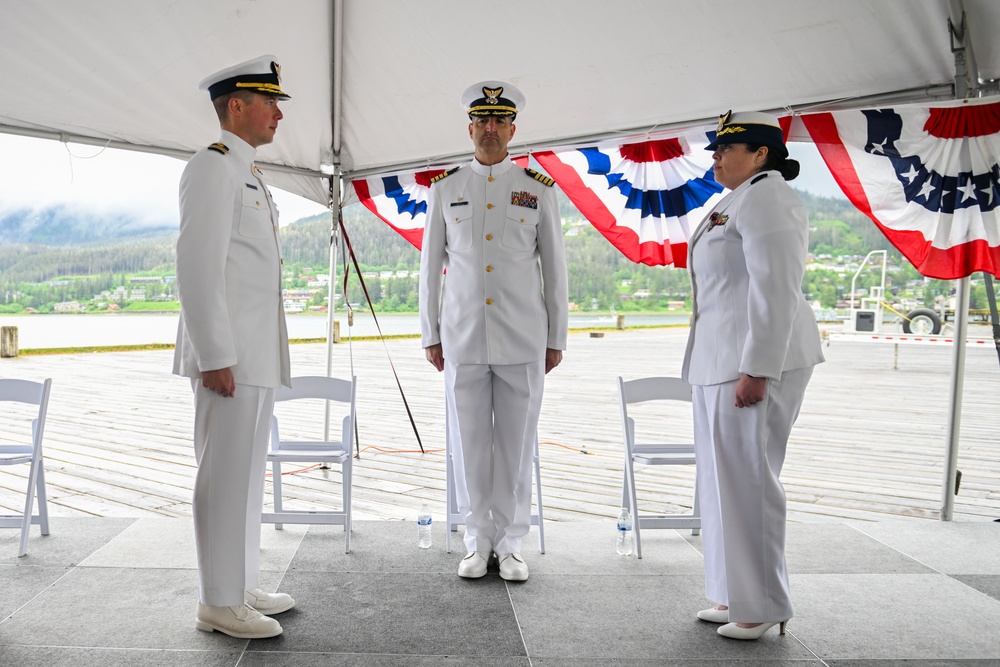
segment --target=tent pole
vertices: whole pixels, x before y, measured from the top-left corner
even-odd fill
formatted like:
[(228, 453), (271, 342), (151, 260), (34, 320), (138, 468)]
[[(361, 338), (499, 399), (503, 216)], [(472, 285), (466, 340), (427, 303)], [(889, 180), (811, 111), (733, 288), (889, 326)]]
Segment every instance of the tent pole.
[[(940, 521), (952, 521), (954, 513), (954, 497), (957, 491), (958, 455), (965, 362), (970, 283), (971, 279), (967, 276), (957, 281), (953, 365), (949, 402), (945, 468), (940, 516)], [(965, 99), (978, 95), (978, 70), (967, 30), (967, 19), (963, 0), (950, 0), (948, 25), (951, 47), (955, 61), (955, 90), (957, 99)]]
[(343, 63), (344, 31), (343, 16), (343, 0), (334, 0), (333, 9), (333, 22), (331, 29), (333, 39), (332, 44), (333, 51), (331, 92), (332, 112), (332, 125), (333, 131), (332, 148), (335, 161), (339, 164), (342, 145), (341, 119), (342, 109)]
[[(332, 215), (330, 237), (327, 323), (326, 342), (327, 359), (326, 364), (326, 377), (332, 377), (332, 368), (333, 358), (332, 347), (335, 341), (335, 307), (337, 264), (337, 256), (339, 241), (339, 215), (341, 200), (340, 194), (341, 178), (338, 168), (330, 178), (330, 208)], [(324, 439), (330, 441), (330, 402), (326, 400), (324, 418)]]
[(949, 0), (949, 18), (948, 23), (951, 48), (955, 61), (955, 99), (967, 99), (971, 97), (977, 97), (980, 86), (978, 67), (972, 43), (967, 31), (967, 17), (964, 7), (963, 0)]
[[(343, 41), (343, 0), (334, 0), (332, 22), (330, 27), (332, 38), (331, 122), (333, 133), (332, 139), (333, 173), (330, 177), (330, 189), (329, 204), (332, 215), (330, 239), (330, 255), (328, 292), (327, 353), (326, 376), (332, 377), (333, 354), (332, 347), (334, 343), (337, 252), (340, 232), (339, 221), (342, 199), (341, 195), (342, 173), (340, 168)], [(330, 438), (330, 404), (328, 400), (325, 404), (324, 429), (324, 437), (328, 442)], [(344, 297), (346, 303), (347, 296), (345, 292)]]
[(954, 498), (957, 487), (957, 471), (960, 430), (962, 397), (963, 391), (970, 287), (970, 278), (966, 277), (956, 281), (957, 287), (955, 317), (955, 327), (952, 382), (950, 389), (948, 434), (946, 464), (943, 485), (943, 496), (940, 517), (942, 521), (953, 521)]

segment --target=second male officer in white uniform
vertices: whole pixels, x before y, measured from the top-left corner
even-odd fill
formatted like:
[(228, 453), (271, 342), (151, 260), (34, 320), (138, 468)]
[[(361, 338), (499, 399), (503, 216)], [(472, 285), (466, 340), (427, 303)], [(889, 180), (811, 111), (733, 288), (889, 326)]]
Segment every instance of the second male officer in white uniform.
[(515, 166), (506, 149), (515, 133), (514, 117), (524, 106), (524, 94), (508, 83), (487, 80), (469, 87), (461, 98), (471, 120), (468, 131), (476, 149), (472, 163), (439, 176), (431, 189), (421, 252), (420, 297), (422, 343), (427, 359), (440, 371), (444, 371), (449, 442), (455, 464), (457, 501), (466, 523), (465, 544), (468, 552), (457, 569), (461, 578), (484, 577), (491, 553), (497, 553), (501, 578), (525, 581), (529, 570), (520, 554), (522, 539), (530, 528), (531, 470), (545, 374), (560, 363), (566, 346), (568, 319), (568, 285), (560, 217), (552, 179), (531, 170)]
[(209, 92), (222, 128), (220, 141), (193, 155), (180, 181), (180, 231), (177, 247), (177, 280), (181, 311), (173, 372), (191, 378), (195, 399), (195, 452), (198, 464), (193, 499), (193, 507), (200, 588), (196, 628), (243, 638), (264, 638), (281, 634), (281, 625), (267, 615), (289, 610), (295, 603), (288, 595), (267, 593), (259, 589), (260, 525), (267, 446), (276, 386), (290, 384), (290, 366), (281, 290), (281, 258), (277, 210), (254, 160), (257, 147), (271, 142), (282, 115), (277, 101), (290, 98), (280, 89), (280, 68), (270, 54), (226, 69), (204, 79), (198, 87)]

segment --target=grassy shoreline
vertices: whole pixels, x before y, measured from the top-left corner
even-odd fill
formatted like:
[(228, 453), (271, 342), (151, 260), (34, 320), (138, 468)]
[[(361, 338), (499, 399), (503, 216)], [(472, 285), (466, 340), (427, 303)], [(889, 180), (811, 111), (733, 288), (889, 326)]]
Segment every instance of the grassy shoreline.
[[(24, 348), (19, 350), (18, 356), (45, 356), (67, 354), (76, 354), (165, 350), (174, 349), (175, 345), (167, 343), (149, 344), (42, 348)], [(354, 336), (351, 341), (361, 342), (378, 341), (382, 338), (386, 340), (419, 338), (421, 334), (389, 334), (382, 337), (376, 335), (360, 336)], [(686, 323), (626, 326), (624, 330), (628, 330), (688, 327)], [(568, 330), (573, 333), (596, 331), (614, 331), (619, 329), (613, 326), (589, 327), (572, 327)], [(326, 338), (298, 338), (288, 340), (291, 345), (304, 344), (317, 344), (326, 342)], [(341, 338), (341, 345), (347, 342), (347, 336)]]

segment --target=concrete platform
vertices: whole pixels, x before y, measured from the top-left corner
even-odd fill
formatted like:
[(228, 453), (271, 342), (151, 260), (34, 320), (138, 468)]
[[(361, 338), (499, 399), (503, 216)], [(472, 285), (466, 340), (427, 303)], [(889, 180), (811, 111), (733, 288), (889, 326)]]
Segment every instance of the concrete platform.
[(287, 526), (284, 531), (262, 528), (263, 587), (292, 593), (298, 607), (278, 617), (285, 631), (278, 639), (245, 641), (195, 630), (193, 622), (197, 588), (191, 518), (55, 518), (48, 538), (33, 530), (27, 557), (15, 558), (17, 531), (0, 531), (0, 665), (24, 667), (157, 666), (395, 666), (480, 665), (488, 667), (642, 665), (706, 665), (882, 667), (1000, 666), (1000, 523), (913, 521), (793, 523), (788, 526), (788, 560), (797, 612), (784, 637), (773, 630), (755, 643), (719, 638), (715, 626), (695, 620), (694, 612), (704, 607), (701, 538), (673, 530), (645, 530), (642, 561), (615, 555), (613, 519), (546, 522), (546, 555), (535, 551), (534, 528), (524, 544), (532, 576), (524, 583), (506, 583), (493, 571), (481, 580), (465, 581), (455, 575), (460, 553), (446, 554), (443, 523), (434, 525), (433, 547), (417, 549), (415, 525), (407, 521), (356, 521), (350, 554), (344, 554), (344, 533), (340, 527)]

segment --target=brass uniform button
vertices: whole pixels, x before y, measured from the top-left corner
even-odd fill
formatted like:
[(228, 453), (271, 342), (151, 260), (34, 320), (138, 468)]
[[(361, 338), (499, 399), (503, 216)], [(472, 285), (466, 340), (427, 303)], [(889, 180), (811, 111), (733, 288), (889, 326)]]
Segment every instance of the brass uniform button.
[(457, 217), (455, 217), (454, 220), (456, 222), (460, 219)]
[(487, 209), (492, 209), (494, 207), (492, 203), (488, 203), (487, 205)]
[(493, 182), (495, 179), (491, 176), (488, 177), (488, 182)]
[(284, 259), (282, 258), (280, 258), (280, 264), (283, 265), (284, 265)]
[(256, 201), (256, 205), (259, 206), (260, 206), (261, 201), (260, 203), (260, 201)]
[(485, 238), (486, 238), (487, 241), (491, 241), (493, 237), (492, 234), (487, 234)]
[(491, 265), (487, 265), (486, 267), (486, 271), (488, 272), (492, 272), (493, 268)]
[(491, 305), (493, 302), (494, 301), (490, 298), (487, 298), (485, 303), (488, 305)]
[(525, 219), (521, 218), (523, 219), (520, 219), (520, 222), (523, 223), (525, 222)]

